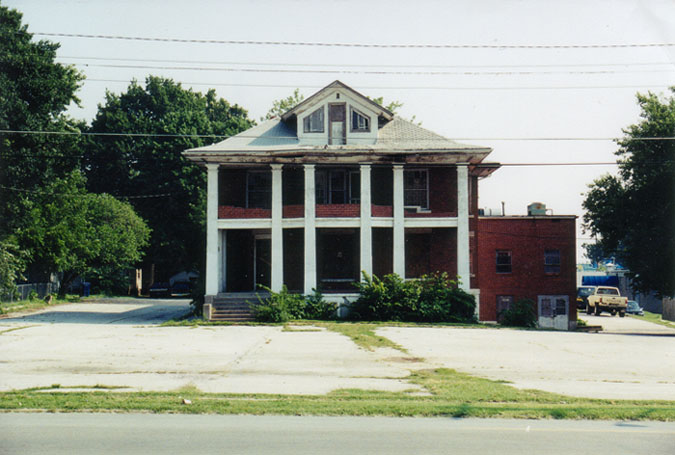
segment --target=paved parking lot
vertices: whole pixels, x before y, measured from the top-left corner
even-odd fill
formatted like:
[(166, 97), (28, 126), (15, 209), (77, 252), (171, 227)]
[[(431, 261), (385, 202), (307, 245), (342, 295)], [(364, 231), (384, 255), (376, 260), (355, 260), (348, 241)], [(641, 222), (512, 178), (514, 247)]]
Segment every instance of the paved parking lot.
[[(589, 397), (675, 399), (675, 330), (631, 318), (583, 316), (591, 324), (601, 323), (607, 330), (599, 334), (499, 329), (388, 327), (377, 331), (407, 349), (407, 355), (391, 349), (362, 350), (346, 337), (323, 329), (302, 327), (289, 331), (277, 326), (254, 326), (158, 327), (161, 321), (184, 314), (188, 302), (173, 300), (128, 300), (64, 305), (38, 314), (0, 320), (0, 391), (53, 385), (90, 387), (103, 385), (122, 390), (171, 390), (193, 385), (206, 392), (250, 393), (320, 394), (341, 388), (354, 388), (397, 391), (416, 388), (405, 380), (412, 369), (446, 367), (488, 378), (511, 381), (516, 387), (533, 388), (572, 395)], [(415, 356), (425, 360), (412, 361)]]

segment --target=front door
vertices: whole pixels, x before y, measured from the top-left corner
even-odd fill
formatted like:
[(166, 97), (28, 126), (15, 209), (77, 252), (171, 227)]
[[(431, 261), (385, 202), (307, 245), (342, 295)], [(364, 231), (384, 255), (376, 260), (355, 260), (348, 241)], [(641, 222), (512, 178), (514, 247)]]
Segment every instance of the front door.
[(334, 145), (342, 145), (346, 143), (346, 109), (345, 104), (329, 104), (329, 144)]
[(255, 290), (259, 290), (261, 285), (264, 286), (269, 287), (271, 283), (271, 240), (269, 236), (256, 236), (255, 241), (254, 253), (255, 257), (254, 266), (254, 286)]

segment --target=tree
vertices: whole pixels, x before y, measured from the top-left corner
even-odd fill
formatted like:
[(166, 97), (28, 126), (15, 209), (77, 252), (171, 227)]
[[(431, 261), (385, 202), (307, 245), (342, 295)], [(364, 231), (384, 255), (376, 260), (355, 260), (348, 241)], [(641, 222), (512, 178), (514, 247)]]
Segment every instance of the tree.
[[(231, 136), (253, 125), (244, 109), (217, 97), (214, 90), (209, 90), (205, 95), (183, 88), (180, 84), (164, 78), (149, 76), (143, 86), (134, 81), (125, 92), (119, 95), (107, 92), (105, 104), (101, 105), (90, 129), (91, 133), (129, 133), (129, 136), (95, 136), (89, 142), (84, 165), (91, 192), (107, 193), (123, 198), (127, 196), (148, 196), (129, 199), (135, 210), (147, 221), (152, 233), (145, 263), (156, 264), (160, 273), (166, 275), (179, 271), (201, 269), (205, 244), (205, 206), (206, 180), (204, 171), (181, 155), (184, 150), (205, 145), (216, 140), (218, 136)], [(201, 135), (215, 135), (206, 138)]]
[(64, 112), (70, 103), (77, 103), (76, 94), (83, 76), (73, 68), (55, 62), (58, 44), (45, 41), (33, 42), (26, 25), (22, 25), (22, 13), (0, 5), (0, 129), (14, 132), (0, 135), (0, 238), (8, 236), (16, 227), (13, 222), (17, 219), (19, 200), (23, 191), (37, 188), (50, 179), (67, 175), (70, 171), (79, 167), (79, 138), (75, 136), (18, 133), (24, 131), (78, 132), (83, 125), (65, 116)]
[(21, 272), (25, 265), (23, 253), (16, 244), (8, 240), (0, 241), (0, 298), (13, 293), (16, 289), (16, 281), (22, 278)]
[(675, 86), (669, 98), (659, 98), (656, 94), (637, 95), (638, 102), (642, 110), (640, 122), (630, 126), (624, 130), (625, 137), (618, 142), (619, 172), (618, 176), (606, 175), (593, 182), (583, 204), (585, 210), (584, 229), (599, 237), (598, 242), (605, 256), (614, 255), (618, 261), (628, 268), (635, 288), (640, 291), (647, 292), (652, 290), (663, 296), (675, 296), (675, 199), (675, 134)]
[(265, 116), (260, 120), (268, 120), (274, 117), (279, 117), (289, 110), (293, 108), (297, 105), (304, 100), (304, 95), (300, 94), (299, 89), (296, 88), (291, 96), (282, 99), (274, 101), (272, 106)]
[(59, 294), (64, 295), (70, 283), (78, 276), (102, 267), (111, 270), (130, 268), (141, 260), (143, 247), (147, 244), (149, 230), (144, 221), (135, 213), (130, 205), (105, 194), (89, 194), (85, 189), (85, 180), (78, 170), (63, 178), (57, 178), (21, 201), (23, 216), (21, 226), (16, 233), (17, 241), (27, 253), (33, 269), (45, 273), (63, 272)]

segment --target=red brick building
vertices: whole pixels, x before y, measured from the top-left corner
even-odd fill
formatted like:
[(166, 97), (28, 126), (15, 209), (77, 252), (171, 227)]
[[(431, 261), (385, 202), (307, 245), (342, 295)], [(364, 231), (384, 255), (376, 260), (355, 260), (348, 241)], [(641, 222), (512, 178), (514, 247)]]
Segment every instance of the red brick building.
[[(407, 280), (438, 271), (459, 278), (462, 288), (478, 297), (481, 320), (496, 320), (495, 296), (534, 297), (563, 293), (571, 299), (573, 291), (569, 286), (520, 288), (534, 285), (534, 265), (521, 272), (522, 260), (535, 261), (534, 252), (520, 253), (531, 245), (513, 243), (517, 237), (501, 234), (495, 237), (489, 232), (509, 229), (519, 235), (539, 235), (545, 232), (509, 218), (485, 221), (490, 227), (482, 234), (478, 208), (478, 182), (500, 168), (499, 163), (485, 161), (492, 148), (458, 143), (401, 118), (337, 80), (282, 115), (218, 143), (184, 152), (186, 157), (207, 168), (208, 186), (205, 314), (225, 306), (265, 286), (277, 292), (285, 285), (290, 291), (308, 294), (317, 288), (334, 301), (344, 303), (356, 298), (354, 283), (360, 281), (362, 272), (379, 276), (395, 273)], [(504, 274), (494, 276), (494, 248), (510, 250), (515, 261), (509, 278)], [(556, 246), (565, 265), (557, 281), (567, 276), (568, 263), (574, 272), (574, 236), (572, 220), (571, 249)], [(545, 276), (547, 284), (557, 282), (554, 276)]]
[(574, 328), (576, 319), (576, 269), (575, 216), (538, 215), (534, 216), (506, 216), (478, 217), (478, 260), (477, 277), (480, 290), (480, 320), (493, 321), (498, 319), (499, 312), (518, 300), (526, 298), (536, 302), (540, 325), (563, 329)]

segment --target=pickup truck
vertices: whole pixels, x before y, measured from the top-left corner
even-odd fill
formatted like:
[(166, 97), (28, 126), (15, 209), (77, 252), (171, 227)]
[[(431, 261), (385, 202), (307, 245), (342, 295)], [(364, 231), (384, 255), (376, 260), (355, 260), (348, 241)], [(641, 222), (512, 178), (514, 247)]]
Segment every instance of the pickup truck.
[(594, 311), (595, 315), (600, 315), (602, 311), (610, 312), (612, 316), (616, 315), (618, 311), (620, 317), (624, 317), (626, 312), (628, 297), (622, 297), (618, 289), (614, 287), (598, 286), (587, 298), (586, 313), (591, 315)]

